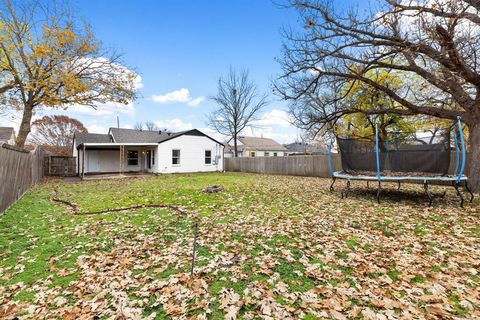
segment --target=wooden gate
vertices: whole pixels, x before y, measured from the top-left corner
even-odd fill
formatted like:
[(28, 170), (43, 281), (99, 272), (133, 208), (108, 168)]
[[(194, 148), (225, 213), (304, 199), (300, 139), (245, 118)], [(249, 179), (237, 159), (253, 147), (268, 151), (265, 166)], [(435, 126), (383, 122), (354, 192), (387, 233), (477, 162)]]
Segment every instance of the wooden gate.
[(76, 176), (76, 157), (60, 156), (47, 156), (44, 161), (45, 167), (45, 176)]

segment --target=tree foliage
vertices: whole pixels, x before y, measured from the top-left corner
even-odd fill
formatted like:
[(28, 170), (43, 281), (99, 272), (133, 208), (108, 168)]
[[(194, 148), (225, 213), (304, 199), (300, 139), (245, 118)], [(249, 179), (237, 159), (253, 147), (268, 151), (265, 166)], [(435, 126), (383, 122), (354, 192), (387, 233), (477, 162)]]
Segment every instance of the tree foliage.
[(136, 74), (132, 72), (120, 64), (120, 56), (103, 50), (101, 44), (94, 36), (89, 26), (69, 14), (68, 9), (63, 3), (59, 6), (49, 2), (30, 1), (18, 3), (8, 0), (1, 0), (0, 8), (0, 92), (7, 107), (23, 112), (22, 120), (16, 142), (18, 146), (23, 146), (30, 131), (30, 122), (35, 111), (41, 108), (67, 108), (73, 105), (86, 105), (94, 107), (100, 103), (112, 102), (126, 104), (136, 98)]
[(88, 131), (79, 120), (63, 115), (55, 115), (53, 116), (45, 116), (32, 122), (32, 133), (29, 138), (29, 141), (43, 147), (51, 153), (55, 155), (72, 156), (72, 144), (75, 131), (76, 132), (86, 133)]
[[(360, 84), (381, 92), (395, 103), (387, 107), (372, 105), (360, 112), (367, 114), (395, 114), (405, 116), (422, 115), (455, 121), (459, 115), (469, 129), (469, 146), (470, 177), (476, 191), (480, 189), (480, 163), (475, 161), (480, 155), (480, 43), (480, 2), (473, 0), (440, 0), (412, 1), (384, 0), (369, 12), (359, 13), (352, 10), (343, 13), (335, 9), (330, 1), (316, 0), (292, 0), (288, 3), (300, 13), (306, 32), (284, 31), (285, 41), (283, 56), (279, 59), (282, 67), (282, 74), (275, 84), (276, 91), (285, 99), (295, 101), (293, 105), (302, 106), (309, 102), (308, 96), (319, 102), (313, 106), (321, 111), (314, 121), (322, 126), (336, 122), (344, 116), (359, 111), (344, 101), (349, 98), (341, 89)], [(402, 85), (398, 87), (369, 77), (373, 71), (402, 73)]]
[(238, 156), (237, 139), (238, 135), (248, 126), (252, 124), (261, 109), (267, 105), (267, 95), (259, 93), (258, 87), (249, 78), (249, 74), (247, 70), (243, 70), (239, 72), (231, 68), (226, 76), (222, 76), (218, 81), (218, 91), (216, 96), (211, 99), (216, 102), (218, 106), (208, 117), (208, 125), (219, 133), (228, 137), (233, 140), (234, 146), (234, 155)]

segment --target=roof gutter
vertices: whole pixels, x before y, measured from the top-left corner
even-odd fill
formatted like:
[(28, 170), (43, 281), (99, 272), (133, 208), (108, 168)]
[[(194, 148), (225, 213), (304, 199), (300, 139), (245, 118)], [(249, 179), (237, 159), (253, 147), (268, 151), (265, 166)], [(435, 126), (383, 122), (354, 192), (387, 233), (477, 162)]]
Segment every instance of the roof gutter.
[(102, 146), (106, 147), (115, 146), (156, 146), (159, 144), (157, 143), (83, 143), (79, 145), (78, 144), (77, 149), (78, 149), (83, 146), (87, 146), (85, 147), (92, 146)]

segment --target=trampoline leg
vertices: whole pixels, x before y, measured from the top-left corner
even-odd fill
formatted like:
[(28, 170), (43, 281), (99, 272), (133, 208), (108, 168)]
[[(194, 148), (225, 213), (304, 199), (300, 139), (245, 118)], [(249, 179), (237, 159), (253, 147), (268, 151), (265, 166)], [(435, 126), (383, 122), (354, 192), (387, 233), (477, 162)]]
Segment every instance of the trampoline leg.
[(397, 190), (400, 190), (401, 184), (399, 179), (398, 181), (398, 185)]
[(334, 187), (333, 187), (335, 183), (336, 179), (334, 176), (332, 179), (332, 182), (330, 186), (330, 192), (332, 193), (334, 191)]
[(349, 191), (350, 193), (350, 188), (351, 184), (350, 180), (348, 180), (347, 183), (345, 194), (345, 198), (349, 197), (348, 196)]
[(468, 188), (468, 183), (466, 180), (464, 186), (467, 191), (470, 195), (470, 203), (473, 202), (474, 196), (469, 187)]
[(369, 188), (369, 181), (367, 180), (366, 184), (367, 182), (367, 188)]
[(377, 203), (380, 204), (380, 199), (381, 187), (381, 183), (379, 180), (378, 185), (377, 194), (376, 199), (377, 197)]
[(429, 190), (428, 183), (429, 182), (424, 182), (424, 188), (427, 195), (429, 199), (429, 206), (433, 205), (432, 204), (433, 199), (432, 195)]
[(455, 183), (454, 186), (455, 189), (457, 194), (460, 198), (461, 200), (460, 207), (464, 208), (463, 207), (464, 199), (462, 193), (460, 192), (458, 186), (459, 188), (459, 183)]

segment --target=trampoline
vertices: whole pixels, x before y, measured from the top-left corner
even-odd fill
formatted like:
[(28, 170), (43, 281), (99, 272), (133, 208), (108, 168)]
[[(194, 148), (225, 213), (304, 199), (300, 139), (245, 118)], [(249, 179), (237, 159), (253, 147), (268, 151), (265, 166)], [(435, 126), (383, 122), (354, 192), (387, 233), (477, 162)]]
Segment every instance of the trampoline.
[[(334, 192), (334, 185), (337, 179), (347, 180), (346, 190), (341, 192), (341, 198), (347, 197), (350, 190), (350, 182), (355, 180), (366, 181), (368, 186), (369, 181), (376, 181), (378, 186), (376, 197), (379, 204), (382, 187), (382, 182), (397, 182), (399, 190), (402, 182), (423, 183), (424, 189), (429, 201), (429, 205), (432, 205), (434, 196), (429, 190), (429, 183), (441, 183), (453, 186), (460, 200), (460, 206), (463, 207), (464, 197), (459, 188), (463, 187), (469, 194), (471, 203), (474, 197), (468, 186), (468, 178), (464, 173), (466, 161), (466, 150), (460, 116), (455, 123), (447, 129), (435, 131), (429, 135), (425, 134), (402, 132), (384, 133), (383, 139), (379, 138), (378, 126), (376, 128), (374, 137), (360, 138), (354, 138), (346, 136), (337, 136), (336, 140), (341, 159), (342, 171), (334, 171), (332, 159), (332, 149), (334, 142), (333, 135), (331, 135), (328, 151), (329, 168), (331, 172), (332, 181), (329, 191)], [(452, 156), (451, 137), (452, 131), (455, 151), (455, 162), (453, 174), (449, 174), (449, 170)]]

